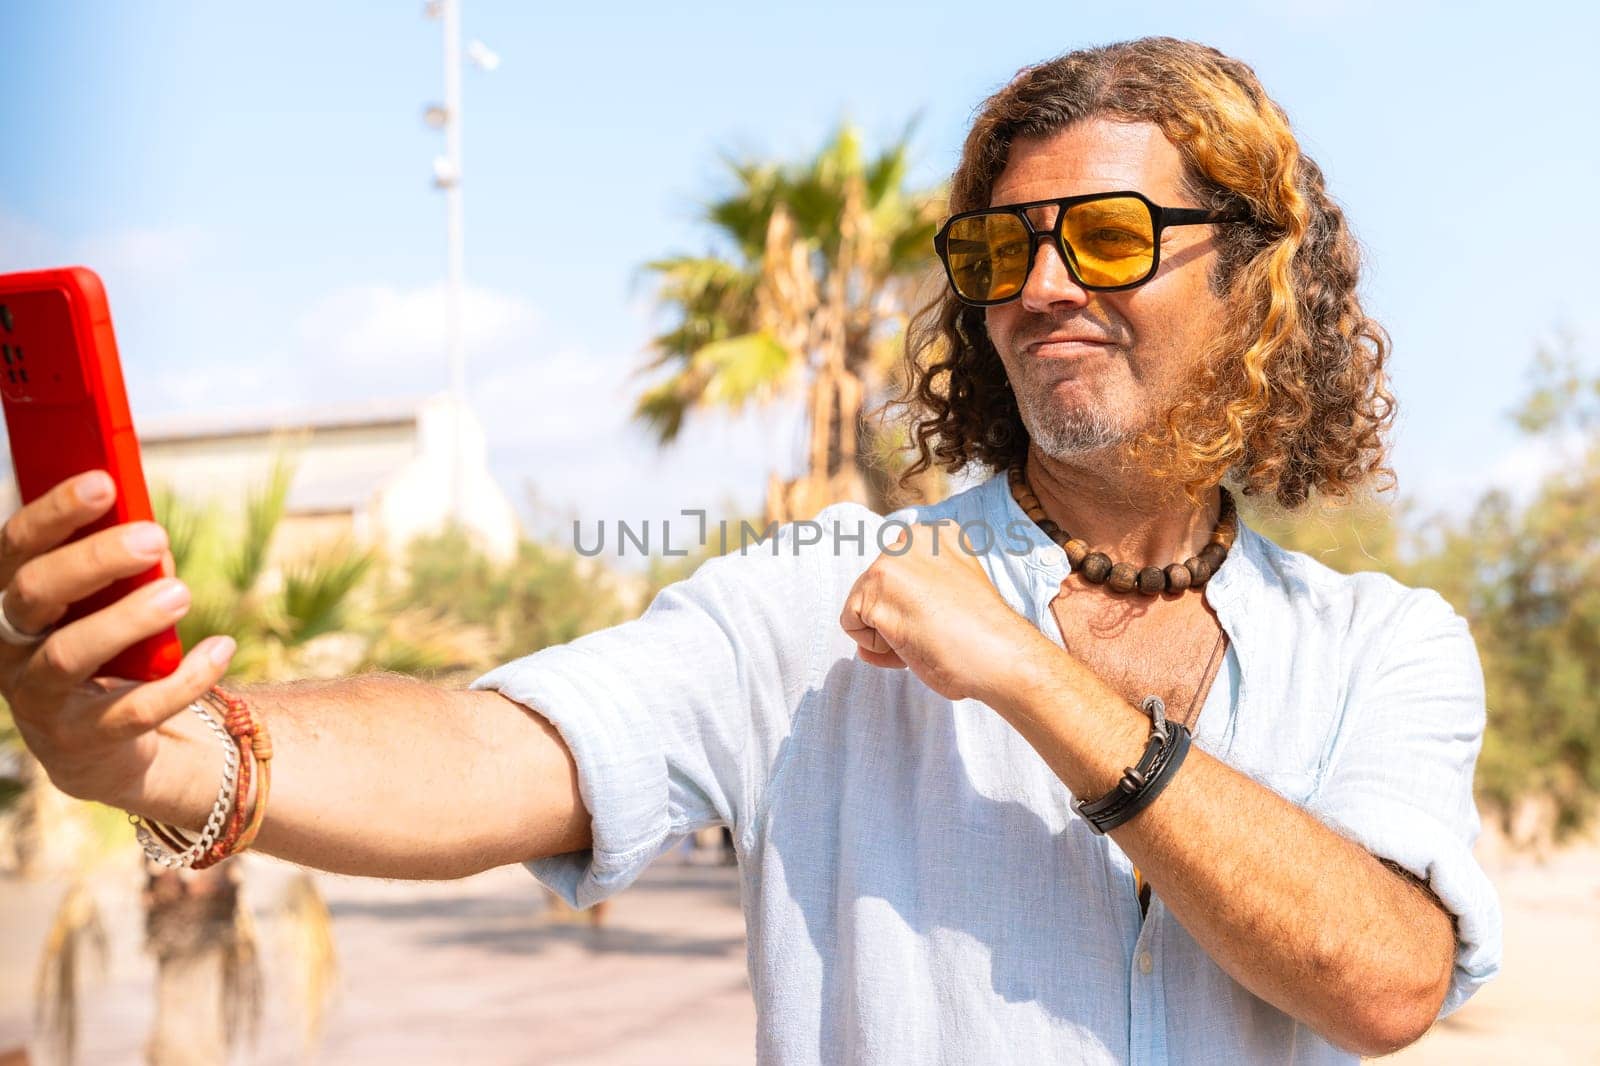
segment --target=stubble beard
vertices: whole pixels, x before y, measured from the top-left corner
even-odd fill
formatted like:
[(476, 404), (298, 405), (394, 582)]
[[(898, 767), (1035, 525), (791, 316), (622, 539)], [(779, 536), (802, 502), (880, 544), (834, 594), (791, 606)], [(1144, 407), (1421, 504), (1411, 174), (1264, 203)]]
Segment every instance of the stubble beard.
[(1136, 432), (1113, 412), (1102, 396), (1095, 396), (1088, 401), (1066, 406), (1054, 392), (1054, 381), (1041, 382), (1024, 376), (1022, 381), (1013, 383), (1020, 416), (1033, 444), (1044, 455), (1055, 460), (1071, 460), (1124, 447), (1132, 441)]

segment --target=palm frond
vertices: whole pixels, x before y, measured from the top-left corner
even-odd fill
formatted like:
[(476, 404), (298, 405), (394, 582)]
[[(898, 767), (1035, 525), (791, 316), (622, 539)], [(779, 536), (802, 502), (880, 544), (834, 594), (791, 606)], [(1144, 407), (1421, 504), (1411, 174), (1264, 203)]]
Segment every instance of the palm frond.
[(770, 163), (727, 161), (735, 181), (735, 189), (729, 194), (708, 204), (705, 210), (705, 219), (733, 242), (747, 260), (759, 259), (768, 221), (772, 212), (781, 200), (785, 177), (780, 168)]
[(93, 962), (103, 972), (106, 956), (106, 935), (98, 907), (84, 883), (80, 881), (73, 884), (64, 897), (47, 933), (36, 976), (35, 1024), (43, 1044), (56, 1062), (67, 1064), (75, 1063), (79, 1034), (80, 1007), (85, 994), (81, 986), (84, 972)]
[(192, 563), (205, 520), (202, 513), (184, 503), (169, 486), (160, 485), (151, 494), (152, 513), (155, 519), (166, 531), (176, 570), (179, 575), (187, 573)]
[(372, 564), (372, 555), (345, 545), (285, 569), (281, 598), (283, 641), (289, 647), (300, 645), (318, 636), (337, 631), (343, 626), (350, 596)]
[(241, 882), (236, 863), (230, 863), (229, 878), (234, 885), (232, 926), (223, 943), (220, 996), (223, 1016), (223, 1028), (232, 1049), (237, 1050), (253, 1045), (257, 1039), (263, 1007), (263, 982), (258, 933)]
[(913, 117), (908, 123), (903, 134), (866, 165), (864, 178), (869, 209), (875, 209), (887, 200), (899, 198), (909, 170), (910, 156), (910, 144), (919, 121), (918, 117)]
[(694, 362), (705, 375), (705, 385), (700, 402), (737, 411), (751, 401), (762, 402), (771, 400), (798, 367), (801, 358), (765, 330), (707, 344), (694, 354)]
[[(672, 257), (646, 264), (655, 279), (658, 304), (677, 314), (668, 328), (653, 338), (639, 374), (670, 370), (670, 376), (648, 385), (636, 400), (633, 415), (664, 445), (676, 439), (690, 414), (701, 407), (738, 408), (798, 384), (793, 371), (817, 356), (819, 309), (841, 316), (847, 349), (865, 353), (883, 330), (895, 330), (908, 313), (899, 279), (927, 271), (932, 263), (931, 241), (940, 193), (907, 189), (913, 119), (900, 138), (869, 157), (860, 128), (842, 122), (812, 157), (795, 163), (725, 159), (732, 180), (724, 194), (707, 205), (705, 218), (719, 237), (730, 239), (738, 250), (728, 256)], [(846, 353), (850, 373), (876, 369), (876, 362)]]
[(659, 444), (666, 445), (675, 441), (682, 429), (687, 413), (697, 402), (704, 389), (704, 380), (691, 370), (687, 369), (647, 389), (636, 400), (633, 415), (634, 419), (643, 422)]
[(282, 912), (282, 925), (287, 957), (295, 961), (295, 980), (304, 1048), (310, 1053), (319, 1038), (333, 994), (336, 990), (339, 970), (338, 954), (333, 935), (332, 917), (310, 873), (302, 873), (289, 884)]
[(190, 609), (176, 626), (180, 640), (185, 647), (193, 647), (200, 641), (214, 635), (229, 635), (242, 646), (253, 634), (249, 633), (248, 619), (238, 610), (240, 596), (231, 592), (207, 596), (196, 595)]
[(226, 566), (229, 582), (239, 594), (247, 594), (254, 588), (264, 571), (273, 536), (286, 508), (287, 499), (294, 472), (292, 463), (281, 455), (276, 461), (266, 483), (251, 494), (245, 507), (245, 527), (238, 552)]

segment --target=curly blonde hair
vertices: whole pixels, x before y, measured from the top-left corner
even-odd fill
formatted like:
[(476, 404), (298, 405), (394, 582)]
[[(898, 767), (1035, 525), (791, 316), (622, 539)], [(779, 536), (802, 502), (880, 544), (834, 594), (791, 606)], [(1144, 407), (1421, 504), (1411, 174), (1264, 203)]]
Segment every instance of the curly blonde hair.
[[(1390, 344), (1384, 328), (1364, 313), (1356, 294), (1360, 255), (1340, 209), (1327, 195), (1320, 167), (1301, 151), (1283, 110), (1269, 98), (1249, 66), (1201, 44), (1170, 38), (1148, 38), (1067, 53), (1024, 70), (985, 103), (970, 131), (951, 183), (950, 212), (985, 207), (1016, 139), (1046, 137), (1091, 116), (1154, 123), (1185, 159), (1187, 189), (1200, 205), (1249, 215), (1248, 223), (1217, 228), (1218, 259), (1210, 285), (1226, 304), (1225, 325), (1202, 359), (1197, 383), (1134, 445), (1154, 474), (1181, 483), (1192, 498), (1229, 477), (1244, 494), (1268, 497), (1290, 510), (1311, 498), (1349, 499), (1374, 481), (1393, 485), (1384, 436), (1396, 413), (1384, 366)], [(907, 334), (902, 393), (888, 404), (902, 406), (918, 458), (901, 476), (901, 485), (936, 464), (953, 473), (975, 462), (999, 471), (1024, 458), (1029, 439), (999, 356), (988, 337), (981, 308), (966, 306), (947, 290), (915, 315)]]

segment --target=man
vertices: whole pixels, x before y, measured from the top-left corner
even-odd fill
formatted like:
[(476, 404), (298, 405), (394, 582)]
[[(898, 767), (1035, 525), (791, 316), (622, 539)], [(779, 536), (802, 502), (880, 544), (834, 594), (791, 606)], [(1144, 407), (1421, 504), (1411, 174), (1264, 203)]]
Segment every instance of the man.
[[(1152, 39), (1070, 54), (1024, 71), (986, 103), (968, 139), (938, 243), (952, 288), (913, 331), (908, 354), (920, 461), (990, 469), (989, 479), (934, 505), (882, 516), (840, 503), (753, 551), (722, 556), (661, 593), (642, 618), (506, 664), (459, 693), (386, 676), (260, 688), (244, 694), (272, 728), (277, 769), (259, 849), (326, 870), (391, 877), (452, 877), (519, 860), (576, 905), (591, 905), (629, 884), (654, 856), (699, 828), (729, 825), (740, 857), (762, 1062), (1343, 1062), (1406, 1045), (1497, 971), (1499, 909), (1469, 850), (1477, 829), (1470, 782), (1485, 720), (1481, 671), (1467, 627), (1438, 596), (1376, 575), (1342, 576), (1230, 523), (1220, 481), (1295, 507), (1313, 495), (1346, 496), (1383, 471), (1386, 340), (1356, 302), (1356, 250), (1316, 168), (1246, 66), (1190, 42)], [(194, 830), (218, 789), (216, 744), (183, 708), (222, 677), (232, 645), (204, 641), (170, 679), (136, 686), (91, 681), (95, 664), (182, 614), (188, 598), (176, 581), (141, 592), (86, 620), (51, 631), (65, 604), (162, 556), (161, 531), (142, 524), (57, 547), (109, 504), (108, 481), (93, 474), (65, 484), (6, 523), (0, 567), (7, 623), (38, 643), (4, 649), (3, 686), (27, 741), (63, 789)]]

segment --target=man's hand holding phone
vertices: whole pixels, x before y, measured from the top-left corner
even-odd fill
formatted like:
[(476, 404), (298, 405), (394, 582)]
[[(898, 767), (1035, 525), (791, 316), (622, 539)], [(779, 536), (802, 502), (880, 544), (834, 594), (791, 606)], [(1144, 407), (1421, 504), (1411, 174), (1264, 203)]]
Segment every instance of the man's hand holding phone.
[[(234, 652), (234, 642), (226, 636), (208, 638), (189, 651), (175, 671), (160, 680), (136, 681), (95, 675), (98, 668), (131, 645), (171, 627), (190, 609), (190, 593), (173, 574), (166, 534), (157, 523), (142, 521), (119, 524), (69, 542), (74, 532), (101, 518), (114, 504), (117, 486), (107, 472), (91, 471), (64, 481), (11, 516), (0, 530), (0, 606), (13, 632), (25, 635), (31, 644), (0, 643), (0, 687), (23, 738), (58, 787), (71, 795), (135, 811), (190, 811), (203, 818), (216, 786), (209, 774), (196, 779), (177, 749), (207, 742), (174, 717), (221, 679)], [(70, 605), (159, 562), (167, 577), (139, 587), (102, 609), (58, 626)]]

